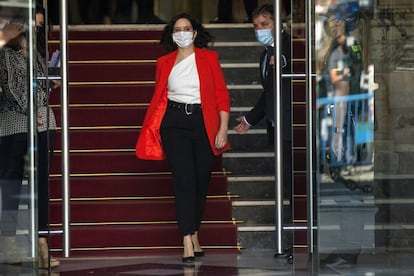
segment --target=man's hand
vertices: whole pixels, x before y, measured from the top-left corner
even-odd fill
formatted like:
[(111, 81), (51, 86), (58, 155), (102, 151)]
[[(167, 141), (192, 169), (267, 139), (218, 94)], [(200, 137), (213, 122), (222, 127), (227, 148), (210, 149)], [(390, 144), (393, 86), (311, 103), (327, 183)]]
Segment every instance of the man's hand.
[(240, 123), (234, 127), (233, 130), (237, 132), (239, 134), (244, 134), (248, 131), (250, 127), (246, 122), (243, 115), (240, 117), (236, 118), (236, 122), (237, 121)]

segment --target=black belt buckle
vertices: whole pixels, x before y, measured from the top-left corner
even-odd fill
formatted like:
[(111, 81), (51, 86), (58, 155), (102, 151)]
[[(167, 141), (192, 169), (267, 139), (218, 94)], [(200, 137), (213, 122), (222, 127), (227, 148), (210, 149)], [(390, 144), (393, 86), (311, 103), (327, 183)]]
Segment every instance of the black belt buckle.
[(184, 108), (186, 115), (190, 115), (193, 114), (194, 109), (194, 105), (192, 104), (190, 104), (186, 103), (184, 107)]
[(199, 111), (201, 111), (201, 105), (199, 104), (181, 103), (172, 101), (168, 101), (168, 106), (172, 108), (180, 110), (185, 112), (186, 115), (190, 115), (195, 113)]

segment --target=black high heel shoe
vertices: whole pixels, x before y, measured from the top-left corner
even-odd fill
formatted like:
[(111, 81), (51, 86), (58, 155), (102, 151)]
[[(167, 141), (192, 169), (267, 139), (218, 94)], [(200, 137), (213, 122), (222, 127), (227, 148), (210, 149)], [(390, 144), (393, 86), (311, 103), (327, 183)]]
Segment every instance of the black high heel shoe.
[(197, 252), (195, 251), (194, 253), (195, 257), (204, 257), (205, 256), (205, 252), (203, 251)]
[(183, 257), (182, 259), (183, 263), (190, 264), (195, 262), (195, 258), (194, 256), (191, 256), (187, 257)]

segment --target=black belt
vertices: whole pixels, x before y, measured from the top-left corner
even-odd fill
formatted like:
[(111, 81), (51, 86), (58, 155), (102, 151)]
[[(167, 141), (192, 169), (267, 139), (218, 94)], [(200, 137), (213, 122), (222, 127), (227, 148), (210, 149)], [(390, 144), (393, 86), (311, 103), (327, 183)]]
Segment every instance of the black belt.
[(183, 111), (188, 115), (201, 111), (201, 104), (193, 104), (181, 103), (169, 100), (168, 101), (168, 107), (175, 109), (181, 110)]

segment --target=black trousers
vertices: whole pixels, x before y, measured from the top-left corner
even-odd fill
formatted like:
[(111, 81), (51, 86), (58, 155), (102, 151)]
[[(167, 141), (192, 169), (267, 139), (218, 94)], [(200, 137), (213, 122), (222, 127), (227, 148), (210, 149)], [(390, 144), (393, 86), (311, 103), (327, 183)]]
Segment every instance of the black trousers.
[(177, 220), (180, 232), (183, 236), (192, 234), (199, 229), (204, 211), (207, 193), (214, 161), (214, 155), (211, 149), (206, 132), (202, 115), (200, 111), (187, 115), (184, 110), (169, 108), (168, 107), (160, 128), (163, 147), (169, 161), (172, 170), (174, 187)]
[[(27, 133), (23, 133), (0, 138), (0, 180), (2, 195), (2, 214), (0, 224), (0, 228), (3, 236), (14, 236), (16, 232), (18, 211), (19, 202), (21, 197), (21, 191), (25, 162), (25, 156), (27, 152)], [(38, 173), (38, 229), (46, 232), (49, 228), (49, 166), (52, 156), (56, 130), (51, 130), (48, 132), (38, 132), (38, 159), (37, 163)]]
[(0, 223), (1, 236), (15, 236), (16, 234), (18, 209), (21, 193), (22, 182), (24, 174), (25, 158), (27, 151), (27, 133), (18, 134), (0, 137), (0, 183), (2, 198), (2, 209)]
[(53, 151), (56, 131), (54, 130), (48, 130), (50, 131), (38, 132), (38, 161), (37, 165), (38, 169), (38, 229), (41, 231), (47, 231), (49, 228), (49, 176), (50, 166), (53, 155)]
[[(293, 210), (292, 206), (293, 200), (293, 182), (292, 145), (292, 138), (290, 134), (291, 130), (290, 124), (286, 124), (283, 126), (284, 136), (282, 142), (282, 162), (283, 184), (282, 190), (283, 190), (283, 200), (289, 200), (290, 204), (283, 207), (283, 224), (288, 226), (293, 224)], [(293, 240), (293, 232), (289, 231), (283, 231), (282, 244), (283, 248), (292, 252)], [(274, 140), (275, 130), (271, 123), (267, 121), (268, 143), (274, 147)]]
[(138, 7), (138, 19), (144, 20), (150, 18), (154, 16), (154, 1), (152, 0), (116, 0), (116, 4), (114, 20), (115, 23), (132, 23), (132, 11), (133, 1), (137, 1)]
[[(224, 21), (226, 21), (230, 22), (232, 18), (232, 0), (219, 0), (218, 5), (218, 18)], [(251, 15), (254, 10), (257, 6), (257, 0), (244, 0), (244, 5), (248, 19), (251, 20)]]

